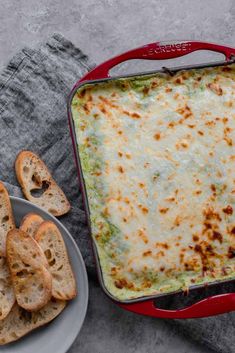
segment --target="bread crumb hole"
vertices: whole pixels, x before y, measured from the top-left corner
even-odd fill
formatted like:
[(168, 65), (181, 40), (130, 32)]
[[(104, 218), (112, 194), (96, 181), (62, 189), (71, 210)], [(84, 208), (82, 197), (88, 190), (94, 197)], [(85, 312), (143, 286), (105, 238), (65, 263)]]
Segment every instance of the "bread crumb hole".
[(49, 261), (49, 265), (52, 266), (54, 265), (56, 261), (54, 260), (56, 259), (51, 259), (53, 260)]
[(38, 287), (39, 292), (40, 291), (43, 291), (43, 284), (40, 284)]
[(57, 213), (58, 212), (54, 209), (51, 208), (47, 211), (53, 214)]
[(29, 168), (26, 166), (23, 167), (23, 172), (28, 173), (29, 172)]
[(31, 178), (34, 183), (40, 187), (41, 187), (41, 179), (39, 175), (36, 174), (38, 173), (34, 173)]
[(31, 313), (27, 311), (22, 308), (21, 307), (20, 320), (22, 320), (30, 322), (32, 318), (32, 314)]
[(28, 275), (28, 271), (26, 270), (22, 270), (16, 273), (17, 278), (18, 277), (23, 278), (27, 276)]
[(8, 221), (9, 221), (9, 216), (7, 215), (2, 218), (2, 223), (4, 223)]
[(12, 269), (16, 269), (19, 268), (19, 264), (18, 263), (14, 263), (12, 266)]
[(50, 185), (51, 184), (47, 181), (42, 181), (42, 184), (38, 186), (40, 187), (38, 188), (37, 188), (30, 190), (31, 195), (36, 198), (38, 198), (42, 196), (49, 187)]
[(52, 256), (52, 254), (50, 250), (48, 248), (44, 253), (48, 261), (49, 260), (50, 260)]

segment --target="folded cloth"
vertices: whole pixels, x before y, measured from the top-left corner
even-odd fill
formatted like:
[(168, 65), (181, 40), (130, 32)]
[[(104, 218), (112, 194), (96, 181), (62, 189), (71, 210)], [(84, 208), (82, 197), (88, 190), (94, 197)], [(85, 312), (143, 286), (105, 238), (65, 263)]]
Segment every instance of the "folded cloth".
[(0, 76), (0, 139), (1, 143), (0, 156), (0, 179), (6, 182), (10, 193), (17, 196), (21, 195), (14, 171), (14, 160), (21, 149), (28, 149), (34, 151), (45, 161), (54, 178), (63, 189), (72, 205), (72, 211), (60, 219), (73, 235), (82, 251), (86, 264), (89, 268), (93, 267), (84, 211), (82, 209), (82, 200), (79, 191), (77, 173), (75, 167), (72, 146), (67, 118), (67, 98), (74, 83), (91, 68), (91, 64), (83, 53), (60, 35), (55, 35), (37, 50), (25, 48), (14, 57)]
[[(68, 124), (66, 107), (68, 94), (75, 82), (93, 66), (85, 55), (60, 35), (56, 34), (45, 43), (35, 50), (26, 47), (14, 57), (0, 75), (0, 139), (1, 143), (0, 154), (0, 179), (5, 182), (11, 195), (22, 196), (14, 172), (14, 160), (21, 149), (28, 149), (37, 153), (46, 163), (55, 179), (62, 187), (72, 206), (71, 213), (60, 218), (62, 222), (68, 229), (75, 239), (83, 255), (89, 273), (94, 270), (94, 266), (88, 236), (88, 231), (79, 188)], [(174, 325), (177, 329), (196, 340), (206, 344), (218, 352), (230, 353), (234, 352), (235, 342), (235, 314), (231, 313), (209, 318), (178, 321), (174, 320), (168, 321), (170, 325)], [(129, 339), (136, 339), (129, 330)], [(154, 326), (154, 320), (148, 323)], [(133, 315), (133, 322), (133, 326), (136, 319)]]

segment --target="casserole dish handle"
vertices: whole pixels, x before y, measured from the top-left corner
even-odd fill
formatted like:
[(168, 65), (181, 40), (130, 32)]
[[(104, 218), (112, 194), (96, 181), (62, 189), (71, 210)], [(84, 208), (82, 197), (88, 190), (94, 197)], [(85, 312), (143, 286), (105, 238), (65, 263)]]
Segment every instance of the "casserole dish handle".
[(99, 65), (85, 75), (79, 82), (91, 80), (101, 79), (110, 77), (108, 72), (114, 67), (122, 62), (134, 59), (155, 60), (162, 60), (175, 58), (183, 56), (193, 52), (201, 50), (205, 50), (217, 52), (224, 54), (226, 61), (230, 61), (234, 55), (235, 57), (235, 49), (228, 47), (211, 43), (195, 41), (184, 41), (180, 42), (157, 42), (148, 44), (138, 48), (136, 48), (112, 58), (109, 60)]
[(215, 315), (221, 314), (235, 310), (235, 293), (228, 293), (210, 297), (202, 300), (188, 307), (182, 309), (176, 310), (166, 310), (157, 308), (153, 300), (149, 300), (141, 302), (130, 304), (119, 304), (122, 308), (139, 314), (155, 317), (162, 318), (182, 319), (193, 318), (207, 317)]

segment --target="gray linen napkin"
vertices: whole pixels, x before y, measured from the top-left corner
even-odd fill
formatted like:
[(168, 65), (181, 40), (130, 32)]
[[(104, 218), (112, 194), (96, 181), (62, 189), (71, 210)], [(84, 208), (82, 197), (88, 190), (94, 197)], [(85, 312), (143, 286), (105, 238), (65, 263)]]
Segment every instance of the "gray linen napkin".
[(14, 57), (0, 76), (0, 139), (1, 143), (0, 154), (0, 179), (8, 183), (7, 186), (11, 195), (20, 196), (21, 194), (14, 172), (14, 161), (18, 152), (23, 149), (29, 149), (39, 154), (46, 163), (57, 181), (61, 185), (72, 205), (70, 214), (60, 218), (73, 235), (82, 251), (87, 266), (91, 268), (93, 266), (88, 237), (84, 211), (82, 209), (82, 200), (79, 191), (77, 173), (75, 168), (72, 147), (67, 118), (66, 105), (68, 95), (75, 81), (89, 70), (91, 66), (83, 53), (60, 35), (55, 35), (37, 50), (25, 48)]
[[(82, 201), (78, 186), (78, 182), (67, 119), (66, 103), (68, 95), (74, 83), (92, 67), (87, 57), (78, 49), (60, 35), (56, 34), (36, 50), (25, 48), (12, 59), (0, 76), (0, 179), (5, 182), (11, 195), (22, 196), (14, 172), (14, 161), (18, 152), (23, 149), (29, 149), (39, 154), (48, 166), (58, 184), (62, 186), (72, 205), (72, 209), (69, 214), (61, 218), (61, 220), (74, 237), (83, 255), (88, 271), (92, 275), (89, 280), (94, 280), (93, 272), (94, 268), (85, 217), (82, 205)], [(175, 321), (167, 321), (170, 325), (174, 325), (181, 333), (205, 344), (219, 352), (230, 353), (235, 352), (235, 314), (231, 313), (210, 318)], [(134, 333), (129, 332), (129, 340), (135, 340)], [(136, 319), (133, 315), (133, 326)]]

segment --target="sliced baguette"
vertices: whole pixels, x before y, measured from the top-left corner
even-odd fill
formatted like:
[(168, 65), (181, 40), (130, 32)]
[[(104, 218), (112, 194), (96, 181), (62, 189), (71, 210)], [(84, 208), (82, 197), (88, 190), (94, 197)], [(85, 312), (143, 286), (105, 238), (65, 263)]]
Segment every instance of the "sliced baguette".
[[(26, 198), (33, 203), (43, 208), (55, 216), (59, 216), (67, 213), (70, 209), (70, 205), (65, 195), (61, 189), (56, 183), (52, 177), (48, 169), (45, 164), (37, 155), (30, 151), (21, 151), (17, 157), (15, 163), (16, 176), (22, 188), (22, 190)], [(33, 195), (35, 191), (40, 191), (41, 195)]]
[(39, 227), (35, 236), (35, 239), (38, 243), (42, 249), (47, 259), (49, 266), (49, 270), (52, 276), (52, 293), (53, 297), (63, 300), (70, 300), (76, 296), (76, 284), (72, 269), (69, 260), (65, 244), (64, 243), (63, 238), (58, 228), (53, 222), (49, 221), (44, 221)]
[(34, 238), (37, 230), (41, 223), (44, 221), (43, 218), (38, 215), (33, 213), (28, 213), (23, 219), (20, 226), (20, 229), (28, 234)]
[(9, 268), (5, 257), (0, 257), (0, 320), (3, 320), (9, 313), (15, 301), (15, 297), (11, 278)]
[(28, 312), (24, 309), (15, 304), (12, 310), (8, 316), (4, 320), (0, 321), (0, 345), (2, 345), (15, 341), (28, 333), (33, 330), (37, 328), (46, 324), (51, 321), (60, 314), (65, 307), (66, 303), (65, 301), (55, 300), (57, 299), (52, 298), (43, 308), (38, 311), (34, 312)]
[(6, 238), (8, 231), (14, 228), (15, 226), (12, 210), (10, 201), (9, 196), (7, 190), (3, 184), (4, 183), (0, 182), (0, 256), (6, 256)]
[(7, 260), (10, 268), (11, 276), (16, 298), (18, 305), (29, 311), (35, 311), (41, 309), (50, 300), (52, 292), (52, 278), (50, 273), (47, 268), (48, 266), (47, 261), (41, 249), (35, 240), (31, 236), (19, 229), (12, 229), (7, 236)]

